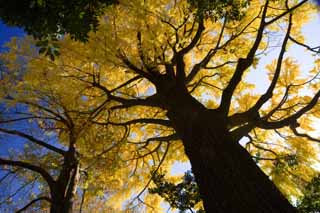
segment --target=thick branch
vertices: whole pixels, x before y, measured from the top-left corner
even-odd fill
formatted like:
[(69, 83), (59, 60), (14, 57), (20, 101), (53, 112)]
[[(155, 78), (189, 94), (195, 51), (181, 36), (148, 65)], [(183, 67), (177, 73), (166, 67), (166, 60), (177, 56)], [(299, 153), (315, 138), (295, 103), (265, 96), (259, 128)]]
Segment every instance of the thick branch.
[[(289, 23), (288, 27), (282, 46), (279, 54), (277, 63), (274, 76), (266, 92), (261, 96), (253, 107), (247, 111), (243, 113), (238, 113), (233, 115), (228, 118), (229, 120), (229, 124), (231, 127), (242, 124), (248, 122), (255, 122), (256, 119), (260, 119), (259, 116), (258, 111), (262, 106), (265, 103), (271, 98), (277, 82), (280, 75), (282, 64), (283, 59), (290, 33), (292, 24), (292, 15), (290, 15), (289, 18)], [(284, 100), (284, 98), (279, 105), (280, 106), (281, 106)], [(287, 88), (286, 93), (287, 94), (289, 90), (289, 88)], [(238, 133), (240, 129), (236, 130), (237, 134), (239, 134)]]
[(235, 142), (238, 142), (242, 137), (247, 136), (248, 136), (248, 134), (254, 127), (255, 126), (250, 123), (248, 124), (247, 124), (236, 129), (230, 132), (231, 134), (231, 136)]
[(111, 90), (110, 89), (110, 93), (115, 92), (115, 91), (124, 87), (128, 85), (133, 82), (138, 80), (141, 79), (141, 76), (136, 76), (134, 77), (120, 85)]
[(157, 95), (153, 95), (143, 99), (125, 99), (120, 102), (119, 100), (119, 102), (123, 104), (117, 106), (111, 107), (112, 110), (119, 109), (125, 109), (136, 106), (143, 106), (158, 107), (162, 107), (163, 105), (159, 100)]
[(147, 147), (150, 143), (150, 142), (155, 141), (162, 142), (166, 142), (174, 140), (178, 140), (180, 139), (177, 133), (176, 133), (166, 136), (155, 137), (149, 138), (145, 141), (141, 142), (131, 142), (129, 143), (138, 144), (144, 144), (140, 149)]

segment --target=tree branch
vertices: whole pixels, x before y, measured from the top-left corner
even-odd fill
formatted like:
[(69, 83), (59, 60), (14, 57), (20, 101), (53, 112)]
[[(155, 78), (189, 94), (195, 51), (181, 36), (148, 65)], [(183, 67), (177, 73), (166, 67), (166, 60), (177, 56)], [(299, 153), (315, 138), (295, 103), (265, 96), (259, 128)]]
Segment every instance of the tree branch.
[(147, 79), (152, 82), (154, 82), (154, 76), (151, 75), (153, 74), (149, 72), (149, 73), (144, 71), (136, 66), (129, 60), (125, 54), (126, 53), (120, 52), (119, 52), (118, 56), (120, 59), (127, 67), (128, 68), (135, 72), (137, 74)]
[(289, 126), (290, 128), (296, 136), (307, 138), (308, 140), (320, 143), (320, 139), (318, 139), (314, 138), (309, 135), (305, 133), (299, 133), (296, 128), (292, 125)]
[(197, 31), (195, 35), (192, 39), (190, 43), (185, 47), (176, 53), (175, 54), (172, 60), (172, 62), (175, 62), (176, 64), (176, 71), (177, 81), (184, 85), (185, 82), (185, 78), (186, 78), (185, 74), (185, 70), (184, 55), (188, 53), (190, 50), (194, 48), (199, 41), (203, 32), (205, 28), (204, 26), (204, 22), (203, 18), (200, 18), (198, 25)]
[(0, 132), (2, 132), (8, 134), (14, 135), (27, 139), (32, 142), (42, 147), (44, 147), (50, 150), (59, 154), (63, 155), (67, 152), (61, 149), (51, 145), (32, 136), (16, 130), (10, 130), (2, 128), (0, 128)]
[(267, 22), (266, 21), (266, 25), (269, 25), (273, 23), (283, 17), (289, 13), (290, 13), (294, 10), (301, 6), (307, 2), (308, 2), (308, 0), (304, 0), (302, 1), (296, 5), (290, 8), (281, 14)]
[(318, 91), (314, 96), (310, 102), (304, 107), (302, 108), (294, 114), (282, 120), (274, 122), (269, 122), (265, 120), (262, 119), (257, 122), (256, 124), (259, 128), (266, 129), (276, 129), (291, 125), (296, 123), (299, 118), (307, 112), (311, 110), (317, 103), (320, 97), (320, 91)]
[(179, 51), (178, 52), (179, 55), (183, 56), (188, 53), (191, 49), (193, 49), (200, 39), (203, 31), (204, 31), (205, 27), (204, 26), (204, 22), (203, 18), (199, 18), (197, 31), (195, 35), (189, 44), (189, 45)]
[(264, 7), (262, 14), (260, 25), (258, 30), (256, 38), (246, 58), (240, 58), (237, 65), (234, 73), (229, 83), (222, 93), (221, 101), (220, 105), (218, 109), (225, 115), (227, 116), (227, 115), (229, 111), (231, 100), (233, 93), (237, 86), (240, 82), (242, 78), (244, 71), (253, 63), (255, 54), (262, 40), (263, 36), (263, 32), (266, 25), (265, 23), (265, 19), (267, 11), (269, 0), (267, 0)]
[(121, 103), (123, 105), (111, 107), (113, 108), (110, 109), (120, 109), (127, 108), (135, 106), (150, 106), (161, 107), (161, 105), (157, 98), (158, 97), (157, 95), (153, 95), (148, 97), (144, 99), (128, 99), (113, 95), (112, 94), (111, 90), (110, 90), (104, 86), (97, 82), (92, 82), (91, 85), (101, 90), (107, 95), (108, 99)]
[(126, 86), (133, 82), (138, 80), (141, 79), (141, 76), (136, 76), (132, 78), (131, 79), (118, 86), (113, 89), (110, 90), (110, 93), (112, 93), (119, 89), (121, 89), (121, 88)]
[(156, 124), (166, 126), (171, 128), (169, 120), (158, 119), (146, 118), (140, 118), (142, 119), (137, 119), (131, 120), (124, 122), (120, 123), (110, 122), (105, 122), (105, 123), (93, 121), (93, 123), (104, 125), (109, 125), (107, 124), (118, 126), (123, 126), (135, 124), (141, 123), (150, 124)]
[(282, 44), (280, 52), (278, 58), (274, 75), (272, 80), (267, 90), (258, 100), (254, 106), (250, 109), (248, 110), (258, 111), (262, 106), (265, 103), (271, 98), (272, 98), (274, 89), (275, 89), (281, 71), (282, 65), (283, 60), (286, 49), (287, 44), (291, 30), (292, 24), (292, 15), (290, 12), (289, 19), (288, 28)]
[[(194, 66), (190, 72), (186, 79), (186, 83), (189, 83), (197, 74), (201, 69), (201, 68), (206, 66), (209, 62), (211, 59), (221, 47), (219, 47), (221, 41), (223, 36), (224, 31), (226, 26), (227, 20), (227, 18), (225, 18), (223, 24), (222, 28), (221, 28), (217, 43), (216, 44), (214, 48), (210, 50), (207, 54), (200, 62), (195, 65)], [(227, 41), (224, 45), (221, 46), (225, 46), (230, 40)]]
[(320, 49), (320, 46), (315, 47), (311, 47), (303, 43), (298, 41), (291, 36), (289, 36), (289, 38), (292, 42), (296, 43), (296, 44), (306, 48), (307, 49), (313, 52), (318, 53), (319, 53)]
[(37, 202), (42, 201), (40, 200), (44, 200), (51, 203), (51, 199), (49, 197), (43, 196), (44, 197), (40, 197), (35, 199), (31, 201), (23, 207), (16, 212), (16, 213), (20, 213), (27, 210), (30, 206)]
[(47, 183), (48, 184), (50, 189), (52, 189), (54, 188), (54, 184), (55, 182), (51, 175), (45, 170), (42, 168), (38, 166), (33, 165), (29, 163), (20, 161), (9, 160), (1, 158), (0, 159), (0, 165), (7, 165), (12, 166), (21, 167), (28, 170), (35, 172), (41, 175)]

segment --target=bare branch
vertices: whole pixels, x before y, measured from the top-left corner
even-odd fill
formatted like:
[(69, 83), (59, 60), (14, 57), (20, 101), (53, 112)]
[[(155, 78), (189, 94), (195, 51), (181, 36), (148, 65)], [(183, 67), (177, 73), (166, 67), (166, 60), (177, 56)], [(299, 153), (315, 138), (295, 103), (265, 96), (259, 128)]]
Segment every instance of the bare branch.
[(178, 55), (184, 56), (186, 54), (192, 49), (194, 48), (199, 41), (201, 37), (202, 33), (203, 32), (205, 28), (204, 26), (204, 22), (203, 18), (199, 18), (198, 23), (198, 27), (195, 35), (189, 44), (189, 45), (179, 51), (178, 50)]
[(144, 99), (128, 99), (121, 97), (113, 95), (112, 94), (111, 90), (110, 90), (104, 86), (97, 82), (92, 82), (91, 85), (103, 91), (107, 96), (109, 100), (112, 100), (121, 103), (122, 105), (112, 107), (111, 109), (122, 109), (131, 107), (136, 106), (150, 106), (161, 107), (161, 102), (158, 101), (158, 97), (157, 95), (153, 95), (148, 97)]
[(123, 52), (119, 52), (118, 56), (121, 60), (126, 66), (137, 74), (147, 79), (152, 82), (154, 82), (154, 78), (150, 72), (146, 72), (134, 65)]
[(16, 213), (20, 213), (27, 210), (27, 209), (35, 203), (43, 200), (48, 202), (51, 203), (51, 199), (49, 197), (43, 196), (38, 198), (37, 198), (31, 201), (23, 207), (16, 212)]
[(312, 99), (306, 106), (302, 108), (294, 114), (290, 116), (279, 121), (273, 122), (269, 122), (265, 120), (259, 120), (256, 124), (259, 128), (266, 129), (276, 129), (285, 127), (296, 123), (299, 118), (307, 112), (311, 110), (317, 103), (320, 97), (320, 91), (318, 91), (314, 96)]
[(8, 134), (14, 135), (27, 139), (31, 142), (36, 144), (42, 147), (44, 147), (59, 154), (64, 155), (65, 153), (65, 151), (61, 149), (47, 143), (32, 136), (16, 130), (10, 130), (2, 128), (0, 128), (0, 132), (2, 132)]
[(126, 86), (133, 82), (138, 80), (141, 79), (141, 76), (136, 76), (132, 78), (131, 79), (118, 86), (113, 89), (110, 90), (110, 93), (112, 93), (119, 89), (121, 89), (121, 88)]
[(9, 160), (1, 158), (0, 159), (0, 165), (5, 165), (12, 166), (21, 167), (28, 170), (35, 172), (41, 175), (47, 183), (48, 184), (50, 189), (52, 189), (54, 188), (54, 184), (55, 182), (51, 175), (45, 170), (42, 168), (38, 166), (33, 165), (29, 163), (20, 161)]
[(34, 116), (27, 116), (29, 117), (24, 117), (13, 119), (4, 120), (0, 120), (0, 124), (8, 123), (12, 123), (14, 122), (27, 120), (32, 119), (38, 119), (51, 120), (60, 121), (53, 117)]
[(307, 49), (313, 52), (318, 53), (319, 53), (320, 49), (320, 46), (315, 47), (311, 47), (303, 43), (298, 41), (291, 36), (289, 36), (289, 38), (292, 42), (296, 43), (296, 44), (306, 48)]
[(234, 73), (229, 83), (222, 93), (221, 102), (219, 108), (219, 110), (221, 110), (223, 114), (227, 115), (229, 111), (232, 96), (234, 91), (241, 80), (244, 72), (249, 66), (253, 64), (255, 54), (262, 40), (263, 36), (263, 32), (266, 26), (265, 21), (266, 14), (269, 1), (267, 0), (264, 6), (264, 8), (262, 14), (260, 25), (258, 30), (257, 35), (252, 47), (251, 48), (245, 59), (241, 58), (239, 59)]
[(40, 109), (41, 110), (42, 110), (54, 116), (55, 116), (61, 120), (59, 121), (66, 122), (67, 122), (65, 118), (60, 114), (46, 107), (39, 105), (39, 104), (28, 101), (22, 101), (21, 103), (28, 105), (33, 106)]
[(269, 25), (273, 23), (283, 17), (289, 13), (290, 13), (307, 2), (308, 2), (308, 0), (304, 0), (302, 1), (296, 5), (292, 7), (287, 9), (286, 11), (274, 18), (269, 21), (266, 22), (266, 25)]
[(142, 118), (140, 119), (136, 119), (128, 121), (122, 123), (108, 122), (104, 123), (98, 122), (93, 121), (94, 123), (106, 125), (111, 124), (109, 125), (122, 126), (136, 124), (140, 123), (151, 124), (156, 124), (165, 126), (169, 127), (171, 126), (169, 120), (158, 119), (146, 118)]
[(132, 202), (136, 199), (140, 199), (140, 197), (143, 193), (148, 187), (152, 180), (152, 179), (159, 169), (163, 162), (164, 161), (169, 149), (170, 145), (171, 144), (167, 144), (166, 148), (161, 160), (160, 161), (157, 167), (152, 173), (150, 178), (145, 186), (138, 194), (138, 195), (135, 196), (135, 198), (133, 198)]
[[(227, 18), (225, 18), (223, 24), (223, 25), (219, 34), (218, 40), (214, 48), (210, 50), (207, 54), (200, 62), (195, 65), (194, 66), (191, 71), (189, 75), (188, 75), (186, 79), (186, 83), (190, 82), (197, 74), (201, 69), (201, 68), (206, 66), (209, 62), (210, 60), (216, 53), (220, 47), (219, 46), (222, 39), (225, 27), (227, 22)], [(226, 44), (222, 45), (225, 46)]]
[(190, 43), (185, 47), (176, 53), (175, 54), (172, 60), (172, 62), (175, 62), (176, 64), (176, 71), (177, 81), (182, 84), (184, 84), (186, 76), (185, 75), (185, 70), (184, 55), (186, 54), (195, 47), (197, 43), (198, 43), (205, 28), (204, 26), (204, 22), (203, 18), (199, 18), (201, 19), (198, 22), (198, 27), (195, 35), (192, 39)]
[(282, 65), (283, 60), (286, 49), (287, 44), (291, 30), (292, 24), (292, 15), (290, 12), (289, 19), (288, 28), (282, 44), (280, 52), (278, 58), (276, 66), (274, 75), (272, 80), (266, 92), (260, 97), (256, 103), (250, 110), (257, 111), (261, 108), (263, 104), (267, 102), (273, 95), (273, 91), (275, 88), (281, 71)]
[(305, 133), (299, 133), (295, 127), (291, 125), (290, 124), (290, 128), (296, 136), (307, 138), (308, 140), (320, 143), (320, 139), (315, 139), (317, 138), (312, 137), (309, 135)]

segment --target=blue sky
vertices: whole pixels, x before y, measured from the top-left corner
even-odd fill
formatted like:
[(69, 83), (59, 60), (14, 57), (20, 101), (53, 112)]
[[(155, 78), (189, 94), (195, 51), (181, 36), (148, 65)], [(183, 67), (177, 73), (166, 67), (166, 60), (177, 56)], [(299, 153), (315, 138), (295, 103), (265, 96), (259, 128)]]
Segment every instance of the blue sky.
[[(5, 51), (6, 48), (4, 46), (5, 43), (9, 42), (12, 37), (20, 37), (25, 35), (24, 31), (20, 28), (16, 27), (10, 27), (6, 25), (0, 20), (0, 52)], [(5, 138), (0, 145), (0, 154), (7, 153), (9, 148), (12, 148), (12, 143), (18, 145), (19, 142), (13, 139), (16, 138), (11, 136), (6, 135), (2, 135), (6, 137)], [(10, 140), (10, 145), (9, 143)]]
[(20, 28), (14, 27), (10, 27), (6, 25), (0, 20), (0, 51), (3, 51), (3, 46), (6, 42), (10, 41), (10, 38), (16, 36), (18, 36), (19, 37), (24, 35), (24, 31)]
[[(311, 46), (316, 46), (320, 44), (320, 14), (314, 18), (313, 22), (305, 26), (303, 30), (304, 33), (307, 38), (308, 43)], [(4, 51), (5, 49), (3, 45), (10, 40), (14, 36), (20, 37), (26, 34), (24, 32), (22, 29), (15, 27), (7, 27), (0, 19), (0, 52)], [(291, 55), (297, 58), (304, 68), (308, 69), (312, 64), (312, 60), (310, 56), (306, 56), (305, 52), (301, 48), (292, 49)], [(188, 163), (182, 164), (176, 163), (171, 171), (174, 175), (178, 173), (183, 174), (185, 170), (190, 169), (190, 165)], [(248, 76), (249, 80), (256, 81), (257, 78), (261, 82), (267, 79), (261, 79), (261, 74), (252, 72), (252, 76)], [(0, 144), (0, 154), (6, 152), (9, 147), (8, 144)], [(264, 91), (267, 85), (266, 83), (262, 83), (257, 85), (259, 86), (258, 90)], [(267, 64), (271, 60), (266, 60)], [(320, 4), (320, 0), (316, 1)], [(9, 140), (11, 137), (6, 138)], [(305, 55), (302, 58), (301, 55)], [(14, 143), (18, 143), (15, 140)]]

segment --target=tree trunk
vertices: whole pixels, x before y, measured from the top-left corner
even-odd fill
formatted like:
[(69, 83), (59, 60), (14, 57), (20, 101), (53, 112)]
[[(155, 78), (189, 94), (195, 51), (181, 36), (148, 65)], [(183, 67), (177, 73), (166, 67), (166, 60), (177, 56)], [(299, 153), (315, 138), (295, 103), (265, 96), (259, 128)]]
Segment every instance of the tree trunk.
[[(65, 199), (59, 195), (59, 197), (56, 197), (58, 196), (53, 197), (51, 207), (50, 209), (50, 213), (72, 213), (73, 211), (73, 204), (72, 200), (69, 200)], [(62, 194), (63, 196), (63, 193)]]
[(173, 93), (174, 98), (169, 102), (171, 106), (168, 110), (167, 115), (183, 142), (186, 154), (191, 162), (192, 170), (195, 176), (204, 203), (204, 207), (207, 213), (227, 213), (240, 212), (267, 213), (276, 212), (287, 213), (296, 211), (287, 200), (269, 179), (260, 169), (252, 159), (250, 155), (244, 148), (239, 145), (238, 141), (233, 141), (227, 128), (226, 119), (222, 117), (217, 110), (208, 110), (190, 95), (183, 97)]
[(79, 180), (79, 162), (77, 158), (77, 154), (74, 148), (71, 148), (65, 157), (64, 162), (63, 168), (56, 182), (55, 181), (55, 186), (52, 192), (51, 191), (52, 204), (50, 209), (50, 213), (73, 213), (73, 205), (78, 184)]

